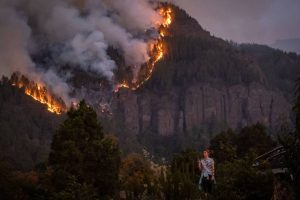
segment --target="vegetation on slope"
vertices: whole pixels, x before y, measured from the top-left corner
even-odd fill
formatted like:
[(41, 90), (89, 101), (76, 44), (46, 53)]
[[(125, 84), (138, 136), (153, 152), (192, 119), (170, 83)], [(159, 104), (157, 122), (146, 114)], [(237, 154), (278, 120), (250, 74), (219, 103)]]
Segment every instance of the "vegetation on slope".
[(170, 28), (169, 34), (165, 39), (165, 43), (167, 47), (167, 52), (166, 57), (159, 62), (156, 67), (153, 75), (146, 87), (151, 90), (156, 90), (169, 89), (174, 86), (183, 87), (195, 82), (202, 82), (220, 85), (232, 85), (239, 84), (246, 85), (256, 82), (260, 83), (272, 89), (278, 89), (289, 95), (293, 94), (294, 82), (300, 72), (300, 56), (293, 53), (286, 53), (282, 51), (273, 49), (267, 46), (246, 44), (239, 45), (232, 42), (225, 41), (219, 38), (212, 36), (199, 25), (196, 20), (192, 18), (184, 11), (177, 7), (172, 6), (174, 14), (174, 21)]
[(3, 78), (0, 82), (0, 159), (8, 161), (17, 168), (22, 169), (29, 169), (38, 163), (46, 160), (48, 156), (50, 145), (54, 131), (62, 119), (62, 117), (47, 111), (47, 107), (34, 101), (32, 98), (26, 95), (23, 88), (13, 87), (7, 78)]

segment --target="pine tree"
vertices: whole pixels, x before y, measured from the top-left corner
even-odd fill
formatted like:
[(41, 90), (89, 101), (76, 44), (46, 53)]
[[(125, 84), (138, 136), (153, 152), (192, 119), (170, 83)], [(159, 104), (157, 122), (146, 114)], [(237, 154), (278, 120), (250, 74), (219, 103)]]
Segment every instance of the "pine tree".
[(73, 108), (67, 113), (67, 117), (54, 136), (49, 157), (49, 163), (53, 171), (52, 182), (56, 200), (57, 199), (96, 199), (111, 195), (115, 192), (115, 190), (118, 185), (118, 176), (120, 161), (120, 153), (118, 145), (116, 141), (109, 137), (104, 137), (102, 127), (99, 121), (98, 121), (96, 112), (83, 101), (81, 101), (77, 109)]
[(280, 142), (284, 147), (286, 151), (286, 159), (288, 167), (290, 172), (293, 176), (293, 184), (295, 193), (295, 197), (296, 199), (300, 199), (300, 189), (299, 191), (300, 185), (300, 134), (300, 79), (298, 79), (298, 81), (296, 89), (296, 99), (294, 108), (296, 124), (296, 130), (292, 132), (286, 133), (284, 136), (280, 138)]

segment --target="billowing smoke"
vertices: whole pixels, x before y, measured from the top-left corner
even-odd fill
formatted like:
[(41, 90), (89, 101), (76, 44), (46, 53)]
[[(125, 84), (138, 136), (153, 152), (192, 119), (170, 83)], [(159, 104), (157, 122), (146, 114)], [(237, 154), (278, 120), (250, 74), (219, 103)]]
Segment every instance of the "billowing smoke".
[[(114, 80), (114, 72), (117, 67), (115, 61), (107, 54), (107, 50), (110, 46), (119, 50), (125, 58), (126, 65), (132, 66), (132, 70), (139, 70), (139, 66), (148, 61), (149, 57), (148, 52), (148, 42), (143, 35), (148, 30), (161, 24), (162, 19), (148, 0), (42, 0), (0, 0), (0, 75), (10, 76), (13, 72), (18, 71), (36, 81), (45, 84), (53, 90), (53, 92), (62, 97), (67, 103), (71, 100), (67, 97), (72, 87), (67, 84), (67, 80), (72, 76), (71, 69), (68, 75), (59, 73), (60, 67), (66, 64), (86, 71), (95, 73), (110, 80)], [(33, 57), (37, 54), (46, 51), (49, 55), (50, 60), (43, 64), (35, 63)]]
[(31, 32), (30, 28), (20, 14), (17, 13), (17, 11), (8, 6), (1, 5), (0, 10), (0, 64), (1, 74), (7, 75), (14, 71), (19, 71), (23, 73), (33, 70), (34, 64), (31, 60), (30, 56), (28, 51), (29, 47)]

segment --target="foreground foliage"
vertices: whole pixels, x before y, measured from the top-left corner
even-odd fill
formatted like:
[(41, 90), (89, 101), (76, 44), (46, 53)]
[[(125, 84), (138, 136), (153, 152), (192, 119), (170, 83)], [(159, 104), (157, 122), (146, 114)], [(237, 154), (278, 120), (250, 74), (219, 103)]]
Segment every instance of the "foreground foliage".
[(292, 174), (293, 181), (292, 182), (295, 194), (295, 199), (300, 199), (300, 79), (298, 79), (296, 91), (296, 97), (295, 104), (294, 108), (295, 116), (296, 127), (294, 131), (289, 130), (285, 130), (283, 134), (280, 138), (280, 142), (284, 147), (286, 151), (287, 152), (285, 157), (287, 165), (291, 174)]
[(211, 140), (210, 148), (217, 164), (217, 187), (214, 199), (222, 199), (226, 200), (235, 199), (241, 200), (260, 199), (271, 199), (273, 191), (273, 178), (271, 173), (268, 169), (263, 173), (257, 169), (252, 167), (253, 161), (255, 157), (272, 149), (276, 144), (268, 134), (265, 127), (259, 123), (252, 126), (243, 128), (237, 133), (230, 129), (219, 134)]
[(73, 108), (67, 113), (67, 118), (54, 136), (51, 149), (52, 149), (49, 158), (49, 164), (53, 170), (52, 181), (55, 199), (88, 199), (113, 195), (117, 189), (118, 183), (118, 176), (120, 160), (120, 153), (118, 145), (114, 139), (104, 136), (101, 125), (97, 118), (96, 112), (83, 101), (81, 101), (77, 110)]

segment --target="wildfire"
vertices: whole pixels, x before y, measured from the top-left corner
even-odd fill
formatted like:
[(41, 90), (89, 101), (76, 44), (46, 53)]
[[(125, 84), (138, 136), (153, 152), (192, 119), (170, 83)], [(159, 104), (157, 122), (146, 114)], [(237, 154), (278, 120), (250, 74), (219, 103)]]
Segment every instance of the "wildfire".
[(164, 19), (162, 25), (167, 28), (171, 25), (172, 21), (172, 12), (171, 8), (161, 8), (160, 11), (159, 10), (161, 17), (162, 15)]
[(130, 87), (124, 80), (123, 82), (118, 84), (115, 88), (114, 92), (118, 92), (120, 88), (130, 88)]
[(49, 111), (56, 114), (61, 114), (61, 113), (66, 111), (66, 106), (63, 101), (63, 100), (54, 96), (51, 92), (47, 90), (45, 86), (36, 83), (17, 73), (14, 73), (11, 78), (12, 85), (17, 87), (20, 88), (24, 88), (25, 92), (25, 94), (31, 97), (35, 100), (47, 106), (48, 111)]
[(159, 61), (159, 60), (163, 58), (164, 54), (164, 46), (162, 42), (160, 41), (156, 43), (154, 48), (156, 48), (157, 52), (154, 58), (154, 60), (152, 64), (152, 65), (156, 65), (154, 64)]
[(163, 21), (160, 27), (159, 28), (159, 32), (160, 36), (157, 40), (153, 41), (149, 44), (149, 53), (151, 58), (150, 59), (146, 65), (147, 66), (146, 71), (147, 72), (143, 75), (143, 79), (129, 84), (125, 81), (122, 82), (116, 85), (114, 92), (118, 92), (120, 88), (127, 88), (132, 90), (136, 90), (137, 89), (147, 81), (149, 80), (153, 72), (156, 63), (163, 58), (166, 51), (166, 48), (163, 41), (163, 38), (167, 36), (167, 33), (168, 29), (172, 23), (172, 9), (170, 8), (164, 8), (164, 7), (159, 9), (159, 14), (163, 17)]

